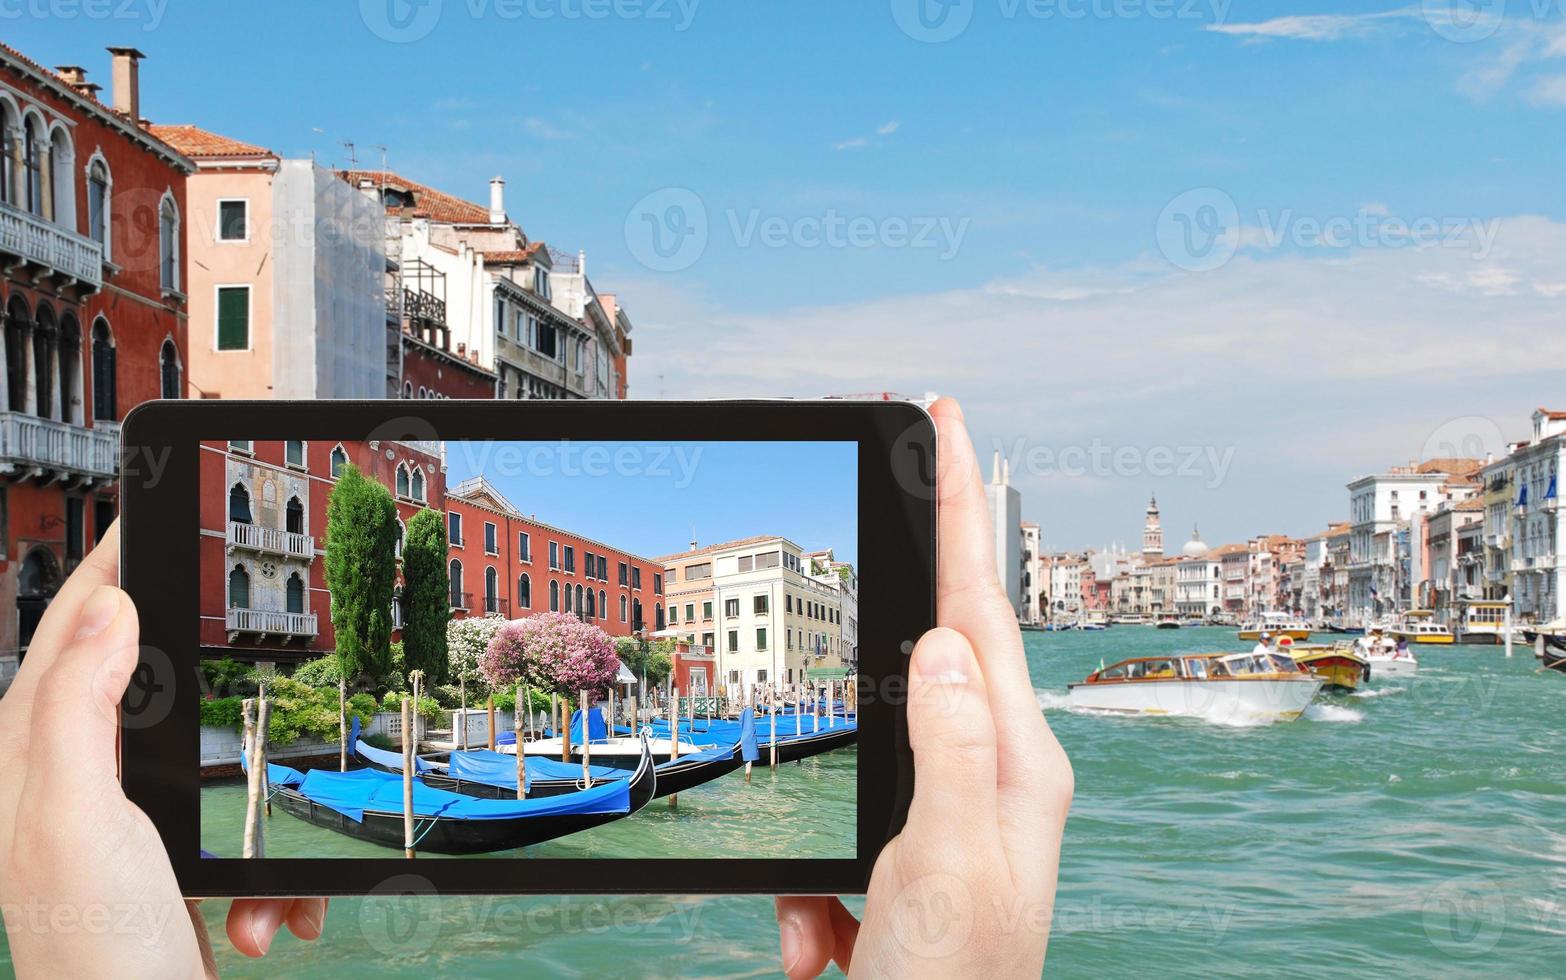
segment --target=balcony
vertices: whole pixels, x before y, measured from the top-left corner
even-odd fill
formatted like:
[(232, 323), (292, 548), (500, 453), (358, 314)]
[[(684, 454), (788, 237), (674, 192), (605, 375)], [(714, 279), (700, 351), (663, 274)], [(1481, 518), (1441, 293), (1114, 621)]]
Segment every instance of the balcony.
[(234, 642), (242, 634), (253, 634), (263, 640), (271, 636), (278, 636), (286, 641), (296, 638), (313, 638), (318, 634), (316, 614), (310, 613), (297, 613), (241, 608), (229, 608), (226, 615), (226, 621), (230, 643)]
[(313, 536), (241, 522), (228, 521), (226, 533), (226, 550), (230, 553), (236, 550), (245, 550), (302, 559), (309, 561), (314, 557), (315, 543)]
[(118, 462), (119, 426), (112, 423), (97, 423), (95, 429), (16, 412), (0, 412), (0, 472), (20, 479), (35, 478), (47, 484), (66, 479), (81, 484), (108, 482), (115, 478)]
[(0, 204), (0, 253), (17, 256), (21, 265), (32, 267), (35, 280), (53, 278), (60, 288), (75, 288), (83, 295), (97, 292), (102, 288), (103, 264), (102, 247), (96, 242), (80, 236), (41, 217), (7, 204)]
[(453, 590), (450, 595), (451, 604), (452, 610), (469, 611), (472, 607), (473, 594), (469, 592), (464, 592)]

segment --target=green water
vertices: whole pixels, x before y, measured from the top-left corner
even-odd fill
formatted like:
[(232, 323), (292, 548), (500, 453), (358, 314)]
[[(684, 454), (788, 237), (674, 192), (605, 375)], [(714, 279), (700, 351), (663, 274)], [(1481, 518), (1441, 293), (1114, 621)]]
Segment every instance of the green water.
[[(1067, 830), (1049, 973), (1076, 978), (1150, 973), (1172, 976), (1540, 976), (1566, 973), (1566, 714), (1566, 676), (1541, 673), (1526, 650), (1509, 661), (1494, 647), (1421, 648), (1418, 677), (1376, 682), (1363, 696), (1329, 697), (1296, 723), (1229, 729), (1178, 719), (1126, 719), (1074, 714), (1060, 709), (1065, 685), (1106, 660), (1161, 651), (1242, 648), (1228, 631), (1118, 627), (1102, 633), (1027, 635), (1030, 667), (1049, 719), (1074, 760), (1078, 793)], [(227, 975), (268, 977), (313, 973), (367, 977), (461, 975), (719, 976), (774, 975), (779, 965), (771, 900), (746, 898), (352, 900), (333, 903), (326, 939), (312, 945), (281, 937), (264, 964), (220, 954)], [(220, 903), (209, 912), (214, 942), (222, 949)], [(772, 827), (752, 826), (758, 841), (774, 835)], [(699, 813), (682, 798), (680, 821)]]

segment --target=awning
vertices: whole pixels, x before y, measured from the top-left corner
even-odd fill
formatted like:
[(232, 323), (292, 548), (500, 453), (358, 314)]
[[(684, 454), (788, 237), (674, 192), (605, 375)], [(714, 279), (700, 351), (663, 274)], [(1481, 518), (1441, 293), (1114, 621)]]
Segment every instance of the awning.
[(639, 683), (638, 679), (628, 669), (622, 662), (618, 662), (618, 668), (616, 684), (629, 684), (633, 685)]

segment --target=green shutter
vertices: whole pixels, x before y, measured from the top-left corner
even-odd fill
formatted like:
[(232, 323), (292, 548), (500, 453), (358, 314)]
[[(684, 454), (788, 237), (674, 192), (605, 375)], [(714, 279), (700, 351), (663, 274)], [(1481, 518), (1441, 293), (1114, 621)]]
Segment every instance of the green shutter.
[(249, 348), (249, 287), (224, 287), (218, 289), (218, 302), (217, 349), (222, 350), (244, 350)]

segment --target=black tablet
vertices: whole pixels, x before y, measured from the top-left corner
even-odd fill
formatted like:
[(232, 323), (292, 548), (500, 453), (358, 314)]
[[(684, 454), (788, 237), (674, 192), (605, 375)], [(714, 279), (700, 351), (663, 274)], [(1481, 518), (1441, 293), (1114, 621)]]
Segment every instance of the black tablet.
[(206, 402), (144, 404), (124, 421), (121, 530), (123, 583), (140, 610), (144, 653), (123, 706), (120, 767), (126, 793), (157, 824), (185, 893), (193, 897), (431, 893), (851, 893), (865, 890), (875, 857), (903, 824), (913, 785), (902, 698), (911, 643), (934, 624), (935, 433), (930, 417), (913, 404), (836, 402)]

